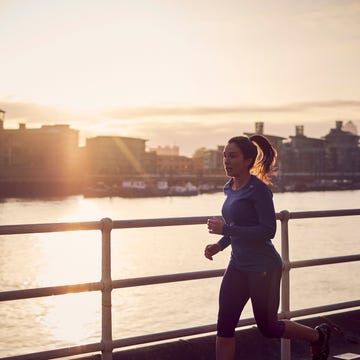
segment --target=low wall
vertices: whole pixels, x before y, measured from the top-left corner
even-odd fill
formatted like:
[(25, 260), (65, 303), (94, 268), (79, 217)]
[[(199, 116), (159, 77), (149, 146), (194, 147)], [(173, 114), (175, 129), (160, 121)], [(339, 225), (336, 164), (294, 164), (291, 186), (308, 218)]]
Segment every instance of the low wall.
[[(215, 335), (209, 335), (207, 336), (195, 337), (180, 339), (164, 343), (145, 346), (119, 351), (114, 351), (113, 360), (215, 360)], [(330, 355), (333, 356), (346, 353), (353, 353), (358, 354), (360, 360), (360, 310), (354, 310), (349, 312), (344, 312), (320, 316), (298, 320), (299, 323), (313, 327), (323, 322), (327, 323), (332, 327), (331, 346)], [(253, 327), (240, 330), (236, 333), (236, 359), (257, 360), (280, 360), (280, 339), (267, 339), (260, 334), (256, 327)], [(309, 344), (300, 340), (291, 340), (291, 360), (306, 360), (310, 359)], [(102, 360), (100, 355), (90, 356), (81, 360)]]

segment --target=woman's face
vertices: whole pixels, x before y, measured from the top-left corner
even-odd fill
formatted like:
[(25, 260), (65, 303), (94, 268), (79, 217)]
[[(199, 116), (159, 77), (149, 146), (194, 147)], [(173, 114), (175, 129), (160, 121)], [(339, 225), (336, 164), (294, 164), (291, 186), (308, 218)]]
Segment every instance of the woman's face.
[(251, 160), (250, 158), (245, 160), (242, 152), (240, 148), (234, 143), (228, 143), (224, 149), (223, 158), (223, 162), (225, 171), (228, 177), (240, 177), (249, 174), (249, 167)]

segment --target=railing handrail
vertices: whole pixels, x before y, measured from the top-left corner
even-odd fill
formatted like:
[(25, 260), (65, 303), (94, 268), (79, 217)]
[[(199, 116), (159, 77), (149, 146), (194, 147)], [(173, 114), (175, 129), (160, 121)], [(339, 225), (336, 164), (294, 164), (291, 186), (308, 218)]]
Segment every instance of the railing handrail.
[[(113, 220), (106, 217), (100, 221), (32, 224), (6, 225), (0, 225), (0, 235), (7, 235), (88, 230), (101, 230), (102, 236), (102, 281), (88, 283), (6, 291), (0, 292), (0, 301), (7, 301), (73, 293), (96, 291), (101, 291), (103, 297), (102, 328), (102, 342), (29, 354), (7, 357), (2, 360), (48, 359), (83, 354), (101, 350), (103, 360), (112, 360), (112, 349), (162, 340), (174, 339), (180, 337), (213, 332), (217, 329), (215, 324), (199, 326), (194, 328), (182, 329), (124, 339), (112, 340), (111, 317), (111, 293), (112, 289), (156, 284), (209, 278), (222, 276), (225, 269), (221, 269), (143, 277), (113, 280), (111, 278), (111, 254), (110, 235), (112, 230), (117, 229), (168, 226), (196, 225), (205, 224), (209, 216), (199, 216), (195, 217), (184, 217), (128, 220)], [(289, 307), (289, 272), (291, 268), (296, 268), (331, 264), (355, 261), (360, 261), (360, 254), (316, 259), (301, 260), (290, 262), (289, 255), (288, 223), (290, 219), (296, 219), (351, 216), (360, 215), (360, 209), (343, 209), (339, 210), (326, 210), (295, 212), (283, 211), (276, 214), (276, 219), (281, 221), (281, 242), (282, 256), (284, 264), (282, 286), (282, 307), (278, 317), (290, 319), (292, 317), (314, 314), (360, 306), (360, 300), (352, 301), (293, 311)], [(282, 339), (281, 360), (290, 359), (290, 341)], [(251, 325), (256, 322), (253, 318), (239, 320), (239, 326)]]
[[(224, 269), (204, 270), (200, 271), (148, 276), (112, 280), (112, 289), (116, 289), (133, 287), (160, 284), (185, 281), (204, 279), (210, 278), (221, 277), (225, 271), (225, 267)], [(0, 292), (0, 301), (6, 301), (44, 297), (74, 293), (78, 293), (96, 291), (101, 291), (103, 287), (101, 281), (75, 284), (33, 288), (29, 289), (24, 289), (5, 291)], [(360, 261), (360, 254), (356, 255), (349, 255), (315, 259), (303, 260), (299, 260), (290, 262), (290, 269), (340, 263)]]
[[(28, 224), (4, 225), (0, 225), (0, 235), (24, 234), (37, 233), (45, 233), (71, 231), (98, 230), (102, 230), (102, 221), (84, 221), (82, 222), (72, 222), (50, 223)], [(186, 225), (198, 225), (206, 223), (207, 219), (214, 215), (208, 216), (178, 217), (164, 218), (133, 219), (125, 220), (113, 220), (113, 225), (112, 229), (137, 228), (146, 227), (169, 226)], [(298, 219), (322, 217), (333, 217), (352, 216), (360, 214), (360, 209), (342, 209), (338, 210), (321, 210), (313, 211), (289, 212), (290, 216), (290, 219)], [(277, 220), (282, 220), (284, 211), (276, 213)]]

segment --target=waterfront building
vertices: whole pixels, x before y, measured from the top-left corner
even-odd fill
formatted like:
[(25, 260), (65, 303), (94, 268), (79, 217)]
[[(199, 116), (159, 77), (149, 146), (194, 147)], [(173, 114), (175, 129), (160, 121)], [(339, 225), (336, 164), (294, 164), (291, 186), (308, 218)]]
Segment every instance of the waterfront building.
[[(278, 151), (277, 175), (273, 180), (275, 189), (284, 190), (332, 189), (349, 188), (358, 188), (360, 185), (360, 156), (359, 137), (357, 134), (357, 130), (353, 123), (349, 121), (344, 127), (342, 121), (336, 121), (336, 127), (330, 130), (329, 134), (320, 139), (307, 137), (304, 133), (304, 125), (297, 125), (295, 128), (295, 136), (290, 136), (288, 141), (284, 138), (279, 136), (266, 134), (264, 132), (264, 122), (255, 122), (255, 132), (243, 132), (247, 136), (251, 136), (257, 134), (263, 135), (268, 138)], [(207, 149), (203, 149), (201, 153), (203, 157)], [(205, 169), (204, 162), (203, 169)]]
[(249, 137), (253, 135), (261, 135), (265, 136), (278, 151), (281, 152), (283, 141), (287, 139), (286, 138), (275, 135), (265, 134), (264, 131), (264, 122), (255, 122), (255, 132), (244, 132), (244, 135), (249, 136)]
[(202, 166), (204, 175), (205, 174), (223, 174), (224, 171), (223, 166), (223, 158), (224, 146), (222, 145), (223, 146), (218, 146), (216, 150), (206, 149), (203, 154), (203, 162)]
[(324, 138), (326, 153), (327, 167), (327, 171), (332, 173), (349, 174), (355, 174), (360, 172), (360, 157), (359, 136), (355, 133), (356, 129), (348, 123), (347, 127), (353, 130), (348, 131), (343, 128), (343, 121), (336, 121), (335, 128), (331, 129), (329, 133)]
[(195, 173), (193, 167), (192, 159), (188, 157), (179, 155), (157, 155), (156, 172), (159, 175), (165, 175), (163, 176), (172, 175), (187, 175)]
[(175, 146), (159, 146), (155, 148), (151, 148), (149, 152), (155, 154), (153, 161), (153, 166), (149, 169), (151, 174), (154, 174), (162, 176), (183, 175), (188, 175), (194, 173), (194, 168), (192, 159), (186, 156), (180, 155), (180, 150), (178, 146), (174, 145)]
[(198, 176), (202, 175), (204, 170), (203, 171), (204, 165), (203, 167), (204, 159), (204, 153), (208, 150), (204, 147), (200, 147), (202, 148), (198, 148), (194, 153), (192, 157), (193, 168), (194, 170), (194, 174)]
[(354, 135), (358, 135), (358, 131), (356, 126), (353, 122), (353, 121), (350, 120), (343, 124), (341, 128), (342, 130), (350, 133)]
[(200, 148), (196, 150), (192, 158), (193, 164), (194, 174), (199, 175), (224, 175), (223, 162), (223, 157), (224, 145), (219, 145), (216, 149), (212, 149)]
[(87, 171), (85, 172), (90, 178), (113, 177), (118, 177), (119, 181), (123, 176), (130, 175), (139, 175), (144, 174), (148, 171), (146, 164), (148, 164), (145, 149), (145, 144), (147, 140), (135, 138), (116, 136), (98, 136), (96, 137), (86, 139), (85, 154)]
[(69, 192), (74, 191), (78, 181), (80, 172), (79, 165), (78, 130), (71, 129), (69, 125), (47, 125), (40, 128), (27, 128), (25, 123), (19, 124), (19, 129), (6, 129), (4, 126), (4, 116), (5, 112), (1, 110), (0, 129), (0, 175), (1, 189), (0, 193), (9, 193), (15, 195), (18, 193), (30, 194), (34, 192), (49, 193), (61, 193), (65, 187)]
[(2, 130), (4, 126), (4, 122), (5, 112), (4, 110), (0, 109), (0, 130)]
[(325, 170), (325, 144), (323, 139), (312, 138), (308, 137), (304, 134), (304, 125), (297, 125), (295, 128), (295, 136), (290, 136), (290, 141), (283, 144), (281, 153), (282, 159), (282, 171), (286, 174), (300, 174), (317, 175), (322, 174)]
[(173, 145), (175, 146), (159, 146), (155, 148), (151, 148), (150, 147), (149, 152), (154, 152), (158, 155), (177, 156), (181, 155), (180, 154), (180, 151), (179, 146)]
[[(283, 186), (287, 189), (305, 190), (308, 189), (335, 189), (347, 187), (357, 187), (360, 182), (360, 168), (359, 164), (360, 160), (359, 136), (351, 131), (345, 131), (342, 127), (342, 121), (336, 121), (336, 127), (321, 139), (310, 138), (304, 135), (304, 128), (302, 125), (296, 126), (296, 136), (290, 136), (290, 141), (283, 144), (281, 153), (282, 159), (281, 178)], [(354, 130), (350, 123), (349, 127)]]
[(72, 175), (77, 166), (76, 157), (78, 153), (78, 131), (70, 128), (69, 125), (45, 125), (40, 128), (27, 129), (25, 124), (19, 124), (19, 129), (4, 129), (4, 126), (0, 127), (0, 177), (12, 177), (31, 176), (35, 177), (46, 176), (68, 176)]

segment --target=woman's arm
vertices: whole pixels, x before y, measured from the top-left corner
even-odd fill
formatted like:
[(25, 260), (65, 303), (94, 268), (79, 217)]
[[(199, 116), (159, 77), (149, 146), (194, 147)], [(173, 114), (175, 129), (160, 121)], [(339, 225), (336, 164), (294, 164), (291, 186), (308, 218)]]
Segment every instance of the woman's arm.
[[(222, 217), (214, 217), (209, 219), (208, 218), (207, 224), (209, 232), (209, 233), (218, 235), (222, 235), (223, 231), (223, 227), (225, 223)], [(225, 248), (231, 244), (231, 240), (229, 236), (223, 236), (217, 243), (220, 247), (220, 251), (224, 250)]]
[(231, 238), (228, 236), (223, 236), (218, 242), (217, 244), (219, 244), (220, 248), (221, 251), (228, 247), (231, 243)]

